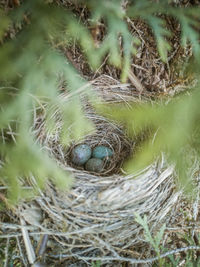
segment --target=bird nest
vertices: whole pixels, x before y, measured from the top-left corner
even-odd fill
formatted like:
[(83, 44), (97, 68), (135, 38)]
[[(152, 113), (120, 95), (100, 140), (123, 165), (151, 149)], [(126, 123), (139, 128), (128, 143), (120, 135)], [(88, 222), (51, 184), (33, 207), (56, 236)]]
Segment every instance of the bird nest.
[[(57, 108), (54, 113), (56, 119), (56, 131), (49, 133), (45, 130), (45, 117), (39, 115), (35, 122), (34, 129), (40, 143), (58, 163), (60, 167), (69, 172), (74, 178), (73, 186), (67, 193), (56, 188), (52, 183), (48, 182), (44, 191), (31, 202), (21, 204), (16, 213), (35, 228), (30, 233), (36, 241), (41, 234), (50, 236), (47, 244), (48, 258), (44, 261), (51, 262), (58, 259), (64, 262), (67, 258), (68, 267), (75, 262), (77, 266), (89, 266), (91, 262), (99, 257), (110, 256), (108, 262), (112, 264), (116, 260), (120, 261), (120, 257), (133, 255), (133, 247), (141, 242), (141, 227), (134, 221), (136, 213), (147, 216), (153, 230), (157, 229), (158, 224), (165, 218), (167, 214), (177, 201), (179, 193), (175, 192), (173, 180), (174, 175), (172, 167), (167, 166), (163, 156), (158, 160), (139, 173), (126, 174), (123, 168), (123, 163), (137, 144), (137, 140), (130, 140), (127, 136), (123, 126), (111, 121), (96, 113), (88, 103), (85, 108), (87, 118), (93, 122), (96, 128), (96, 132), (88, 135), (77, 143), (72, 143), (66, 148), (60, 140), (60, 131), (62, 124)], [(111, 148), (115, 155), (102, 173), (92, 173), (73, 165), (70, 160), (71, 149), (76, 145), (83, 142), (88, 144), (92, 147), (102, 144)], [(127, 103), (139, 101), (138, 94), (130, 85), (123, 85), (108, 76), (103, 76), (92, 82), (93, 89), (101, 97), (103, 101), (109, 103), (113, 94), (112, 102), (120, 102)], [(66, 95), (62, 95), (63, 101), (67, 103), (69, 99)]]

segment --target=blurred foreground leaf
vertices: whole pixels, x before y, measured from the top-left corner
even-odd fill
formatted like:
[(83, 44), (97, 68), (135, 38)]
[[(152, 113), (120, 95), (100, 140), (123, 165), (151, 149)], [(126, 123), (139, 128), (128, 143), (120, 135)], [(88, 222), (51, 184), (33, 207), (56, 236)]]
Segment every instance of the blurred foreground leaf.
[(196, 88), (190, 94), (175, 98), (167, 104), (160, 103), (148, 104), (136, 104), (134, 103), (131, 109), (124, 106), (103, 106), (98, 108), (105, 114), (111, 118), (116, 120), (126, 126), (129, 136), (133, 139), (142, 134), (147, 128), (150, 129), (145, 141), (141, 145), (138, 151), (133, 151), (133, 156), (125, 165), (125, 169), (130, 173), (138, 170), (144, 168), (147, 164), (151, 164), (162, 152), (166, 153), (168, 162), (175, 165), (175, 167), (179, 174), (180, 181), (188, 190), (191, 189), (191, 182), (188, 173), (189, 168), (191, 167), (192, 151), (195, 150), (200, 162), (200, 123), (200, 111), (199, 107), (200, 97), (200, 87), (198, 83)]

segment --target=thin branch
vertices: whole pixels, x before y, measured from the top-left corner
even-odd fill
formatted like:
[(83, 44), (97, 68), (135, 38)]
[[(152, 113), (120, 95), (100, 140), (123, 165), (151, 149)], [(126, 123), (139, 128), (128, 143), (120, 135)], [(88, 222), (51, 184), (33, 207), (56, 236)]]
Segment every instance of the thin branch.
[(132, 264), (141, 264), (152, 263), (155, 261), (159, 260), (160, 258), (164, 258), (170, 255), (176, 254), (181, 252), (185, 252), (189, 250), (200, 250), (200, 246), (187, 246), (189, 247), (185, 247), (169, 251), (160, 255), (160, 257), (155, 257), (147, 259), (138, 259), (122, 257), (111, 257), (107, 256), (103, 257), (91, 257), (77, 256), (77, 254), (71, 254), (67, 255), (63, 254), (55, 255), (50, 254), (48, 255), (54, 258), (66, 258), (75, 257), (82, 260), (89, 260), (105, 262), (112, 261), (117, 261), (128, 262)]
[(4, 267), (6, 267), (8, 264), (8, 259), (9, 253), (8, 252), (9, 248), (9, 244), (10, 238), (7, 238), (5, 250), (5, 258)]
[(128, 74), (128, 77), (133, 85), (134, 85), (139, 92), (140, 93), (142, 93), (144, 90), (143, 86), (140, 81), (132, 71), (130, 70)]
[(41, 256), (43, 255), (45, 251), (47, 246), (48, 238), (49, 237), (46, 233), (45, 235), (41, 235), (38, 244), (36, 251), (36, 255), (40, 257)]
[(20, 242), (19, 237), (16, 237), (16, 239), (18, 247), (20, 253), (20, 257), (25, 267), (27, 264), (26, 260), (25, 262), (25, 257), (24, 257)]
[(26, 250), (28, 258), (30, 264), (34, 264), (34, 263), (36, 259), (34, 251), (31, 243), (27, 229), (24, 227), (23, 226), (25, 226), (26, 225), (24, 220), (21, 218), (20, 217), (21, 226), (22, 224), (22, 233), (23, 237)]

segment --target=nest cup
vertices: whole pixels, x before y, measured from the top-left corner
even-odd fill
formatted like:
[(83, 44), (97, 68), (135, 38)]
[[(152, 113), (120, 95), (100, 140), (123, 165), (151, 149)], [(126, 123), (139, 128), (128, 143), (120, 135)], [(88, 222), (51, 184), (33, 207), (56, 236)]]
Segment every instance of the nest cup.
[[(177, 201), (179, 194), (174, 191), (173, 175), (173, 168), (166, 165), (164, 158), (162, 158), (138, 173), (127, 175), (123, 172), (122, 165), (125, 158), (128, 157), (136, 144), (128, 139), (122, 127), (97, 114), (88, 106), (86, 112), (88, 119), (92, 120), (96, 127), (96, 133), (86, 136), (78, 143), (72, 143), (67, 149), (61, 144), (59, 136), (62, 123), (59, 117), (59, 112), (55, 109), (56, 123), (56, 130), (52, 133), (46, 133), (44, 129), (45, 125), (45, 119), (40, 117), (37, 118), (35, 126), (35, 132), (38, 137), (38, 140), (63, 169), (70, 172), (75, 178), (73, 186), (69, 192), (61, 192), (52, 184), (48, 182), (45, 191), (40, 193), (30, 205), (35, 205), (42, 211), (42, 218), (37, 226), (38, 230), (36, 236), (40, 233), (47, 232), (51, 239), (50, 251), (47, 261), (60, 259), (67, 260), (68, 266), (73, 263), (75, 258), (76, 266), (89, 266), (92, 261), (99, 257), (112, 256), (108, 263), (125, 255), (132, 256), (133, 247), (141, 242), (141, 228), (134, 220), (135, 211), (141, 215), (147, 214), (148, 221), (152, 226), (152, 230), (156, 229), (157, 225), (164, 219), (170, 219), (170, 215), (166, 218), (167, 214)], [(114, 156), (103, 173), (91, 173), (75, 166), (71, 163), (70, 156), (71, 150), (79, 143), (86, 143), (93, 147), (100, 145), (104, 145), (112, 149)], [(103, 101), (111, 102), (109, 93), (115, 95), (112, 102), (138, 102), (137, 93), (133, 88), (128, 87), (107, 76), (103, 76), (93, 82), (93, 89), (102, 97)], [(25, 214), (28, 209), (26, 204), (21, 206), (18, 211), (20, 215), (27, 221)], [(68, 101), (68, 98), (62, 97), (63, 101)]]
[[(68, 165), (75, 169), (82, 170), (87, 176), (87, 173), (91, 173), (97, 176), (106, 176), (119, 173), (121, 172), (121, 168), (124, 161), (130, 154), (133, 146), (133, 142), (127, 138), (126, 134), (124, 133), (123, 128), (117, 125), (113, 122), (108, 121), (103, 117), (96, 114), (87, 112), (86, 117), (92, 121), (96, 129), (95, 134), (89, 135), (84, 138), (81, 142), (71, 144), (71, 145), (67, 151), (66, 156), (66, 161)], [(102, 145), (106, 147), (110, 148), (113, 153), (113, 155), (104, 159), (104, 166), (103, 170), (99, 173), (85, 171), (83, 166), (79, 167), (72, 162), (72, 151), (78, 144), (87, 144), (93, 149), (98, 146)]]

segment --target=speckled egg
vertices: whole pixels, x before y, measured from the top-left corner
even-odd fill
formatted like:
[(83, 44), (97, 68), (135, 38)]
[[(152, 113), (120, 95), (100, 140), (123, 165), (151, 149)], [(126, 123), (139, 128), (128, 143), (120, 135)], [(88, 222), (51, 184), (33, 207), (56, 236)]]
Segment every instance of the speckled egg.
[(106, 157), (109, 157), (113, 155), (113, 151), (109, 148), (105, 146), (101, 145), (96, 147), (95, 147), (92, 152), (92, 157), (100, 159), (102, 159)]
[(79, 145), (78, 145), (74, 148), (73, 148), (71, 156), (72, 156), (72, 161), (75, 165), (80, 166), (85, 164), (90, 158), (92, 153), (91, 148), (89, 145), (85, 144), (81, 144)]
[(103, 171), (103, 165), (104, 165), (102, 160), (97, 158), (92, 158), (88, 160), (85, 166), (85, 168), (87, 171), (98, 172), (99, 172), (99, 173)]

